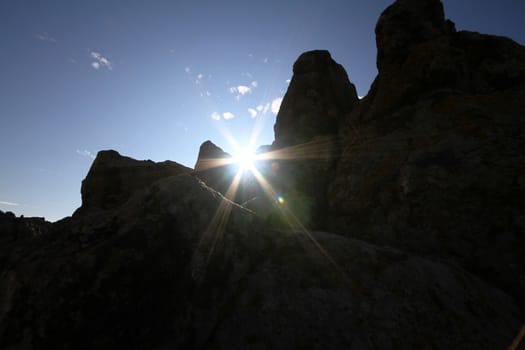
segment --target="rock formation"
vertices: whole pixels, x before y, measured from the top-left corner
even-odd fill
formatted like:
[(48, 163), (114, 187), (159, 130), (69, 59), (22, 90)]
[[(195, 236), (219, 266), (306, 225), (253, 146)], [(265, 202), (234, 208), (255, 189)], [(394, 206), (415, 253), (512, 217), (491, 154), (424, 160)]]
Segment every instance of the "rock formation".
[(368, 95), (348, 117), (342, 131), (342, 154), (329, 190), (330, 213), (327, 228), (336, 232), (351, 232), (352, 236), (410, 251), (420, 255), (448, 257), (470, 271), (513, 294), (519, 300), (525, 293), (525, 203), (521, 199), (525, 194), (523, 181), (525, 145), (525, 48), (508, 39), (467, 32), (455, 32), (450, 21), (444, 19), (442, 7), (438, 0), (416, 1), (398, 0), (385, 11), (376, 25), (379, 73)]
[(173, 162), (138, 161), (110, 151), (100, 151), (82, 184), (82, 206), (71, 216), (53, 224), (38, 221), (42, 234), (13, 235), (28, 220), (0, 212), (0, 349), (105, 348), (158, 349), (340, 348), (347, 349), (504, 349), (511, 343), (525, 318), (525, 201), (525, 48), (508, 39), (467, 32), (456, 32), (453, 23), (446, 20), (440, 0), (398, 0), (383, 12), (376, 26), (379, 73), (365, 99), (359, 100), (343, 68), (325, 51), (304, 52), (294, 65), (294, 75), (276, 120), (274, 145), (262, 147), (257, 167), (273, 190), (287, 199), (280, 204), (247, 174), (239, 184), (238, 193), (229, 191), (238, 169), (229, 155), (209, 141), (202, 144), (194, 171)]
[(275, 140), (271, 147), (273, 170), (274, 176), (268, 178), (274, 188), (286, 198), (292, 211), (308, 227), (323, 227), (325, 223), (327, 203), (326, 192), (330, 175), (334, 171), (335, 159), (339, 153), (339, 130), (348, 115), (359, 103), (355, 87), (349, 80), (345, 69), (333, 60), (329, 52), (322, 49), (303, 53), (293, 65), (293, 75), (287, 92), (284, 97), (274, 126)]
[(337, 135), (341, 122), (346, 119), (347, 115), (358, 102), (357, 94), (354, 86), (349, 80), (344, 68), (333, 60), (328, 51), (318, 50), (304, 53), (298, 58), (293, 67), (293, 75), (287, 92), (284, 97), (274, 126), (275, 136), (274, 149), (305, 143), (320, 135)]
[(52, 224), (43, 218), (37, 217), (31, 217), (27, 218), (23, 217), (16, 217), (14, 213), (10, 212), (3, 213), (5, 212), (0, 211), (0, 244), (6, 244), (9, 242), (34, 238), (49, 233), (52, 229)]
[(150, 160), (144, 161), (140, 161), (127, 157), (121, 156), (118, 152), (111, 150), (99, 152), (88, 173), (86, 178), (82, 183), (81, 191), (82, 195), (82, 206), (79, 210), (96, 209), (113, 209), (124, 203), (135, 191), (142, 189), (150, 185), (157, 180), (166, 177), (191, 172), (192, 170), (177, 163), (170, 161), (156, 163)]
[(13, 247), (5, 258), (8, 268), (4, 268), (0, 292), (3, 297), (0, 313), (0, 347), (5, 348), (152, 348), (299, 348), (307, 346), (318, 348), (387, 348), (391, 347), (478, 348), (503, 348), (519, 326), (519, 310), (510, 296), (456, 267), (330, 233), (266, 229), (253, 214), (226, 199), (189, 174), (161, 179), (143, 191), (138, 191), (114, 213), (112, 232), (95, 240), (80, 242), (83, 232), (76, 232), (74, 226), (62, 227), (65, 231), (33, 241), (30, 246)]

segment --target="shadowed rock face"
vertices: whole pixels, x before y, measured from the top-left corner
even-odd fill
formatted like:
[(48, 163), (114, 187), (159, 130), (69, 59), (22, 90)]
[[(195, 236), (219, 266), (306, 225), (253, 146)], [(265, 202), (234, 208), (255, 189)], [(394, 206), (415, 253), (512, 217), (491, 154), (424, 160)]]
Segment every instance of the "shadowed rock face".
[(377, 25), (378, 61), (379, 73), (368, 95), (350, 115), (342, 132), (342, 153), (328, 194), (330, 210), (329, 229), (338, 232), (352, 232), (352, 236), (396, 247), (419, 254), (451, 258), (470, 271), (513, 294), (517, 298), (525, 293), (525, 207), (522, 199), (525, 193), (523, 180), (525, 144), (525, 48), (508, 39), (468, 32), (456, 32), (447, 27), (439, 1), (397, 1), (384, 12)]
[(162, 179), (131, 196), (125, 204), (111, 213), (112, 229), (105, 234), (86, 241), (83, 233), (67, 223), (57, 226), (58, 233), (31, 241), (30, 245), (11, 245), (3, 258), (8, 267), (3, 269), (0, 288), (0, 344), (1, 348), (68, 348), (83, 349), (124, 347), (132, 349), (190, 348), (194, 349), (263, 347), (288, 349), (309, 346), (315, 348), (446, 348), (483, 349), (504, 348), (519, 326), (519, 311), (510, 297), (457, 267), (329, 233), (269, 229), (263, 226), (252, 213), (230, 202), (191, 175), (181, 175)]
[(445, 21), (443, 6), (440, 0), (426, 0), (422, 1), (414, 0), (398, 0), (384, 11), (381, 15), (375, 28), (377, 49), (377, 66), (380, 71), (390, 64), (403, 62), (413, 48), (417, 45), (427, 41), (432, 40), (455, 31), (454, 24), (450, 21)]
[[(344, 71), (325, 50), (305, 53), (295, 62), (293, 78), (277, 119), (275, 144), (259, 149), (277, 155), (276, 159), (256, 165), (270, 184), (287, 199), (284, 204), (249, 202), (250, 210), (232, 202), (215, 190), (227, 193), (238, 166), (208, 167), (231, 156), (209, 141), (202, 144), (194, 172), (173, 162), (138, 161), (108, 150), (99, 153), (82, 185), (82, 207), (71, 217), (52, 224), (41, 223), (48, 231), (8, 240), (20, 219), (0, 212), (0, 349), (91, 349), (95, 348), (180, 349), (318, 348), (323, 349), (504, 349), (510, 344), (524, 319), (525, 269), (525, 155), (525, 48), (508, 39), (455, 30), (445, 19), (439, 0), (398, 0), (378, 19), (377, 32), (379, 74), (365, 99), (358, 101)], [(261, 188), (253, 188), (248, 175), (242, 179), (235, 201), (250, 195), (266, 198)], [(277, 212), (282, 220), (276, 225), (266, 217)]]
[(81, 190), (82, 196), (82, 206), (79, 210), (98, 209), (113, 209), (124, 203), (135, 191), (145, 188), (160, 178), (191, 172), (191, 169), (171, 161), (156, 163), (150, 160), (144, 161), (140, 161), (127, 157), (121, 156), (118, 152), (111, 150), (99, 152), (86, 177), (83, 181)]
[(294, 64), (293, 70), (294, 74), (287, 92), (284, 97), (274, 127), (275, 135), (274, 150), (311, 141), (315, 136), (324, 135), (337, 135), (340, 123), (358, 102), (357, 94), (354, 85), (349, 82), (345, 69), (333, 60), (328, 51), (319, 50), (303, 53)]
[(272, 185), (288, 202), (292, 211), (307, 227), (323, 227), (326, 216), (326, 190), (329, 178), (334, 169), (334, 162), (339, 152), (338, 136), (341, 124), (358, 103), (357, 93), (354, 86), (349, 80), (346, 72), (343, 67), (332, 59), (328, 51), (317, 50), (304, 53), (298, 58), (293, 67), (293, 75), (287, 92), (284, 97), (274, 126), (275, 138), (272, 148), (278, 159), (273, 160), (268, 168), (272, 169), (267, 174)]

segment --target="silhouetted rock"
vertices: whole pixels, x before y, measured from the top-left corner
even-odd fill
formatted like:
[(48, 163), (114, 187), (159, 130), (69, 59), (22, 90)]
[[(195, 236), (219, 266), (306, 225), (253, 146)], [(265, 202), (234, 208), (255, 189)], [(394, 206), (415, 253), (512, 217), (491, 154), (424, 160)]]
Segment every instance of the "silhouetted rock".
[(381, 15), (375, 28), (377, 49), (377, 66), (380, 71), (386, 68), (391, 64), (403, 63), (414, 47), (428, 41), (433, 40), (447, 34), (453, 33), (455, 30), (453, 22), (445, 20), (443, 6), (440, 0), (397, 0), (394, 4), (390, 5)]
[(326, 216), (326, 190), (334, 165), (334, 160), (339, 152), (338, 137), (340, 126), (359, 102), (354, 85), (350, 82), (344, 68), (333, 60), (328, 51), (317, 50), (304, 53), (298, 58), (293, 67), (294, 73), (287, 92), (284, 97), (274, 126), (275, 138), (272, 148), (273, 159), (270, 163), (269, 180), (279, 194), (285, 198), (297, 217), (308, 227), (322, 227)]
[(82, 206), (79, 210), (96, 209), (113, 209), (124, 203), (135, 191), (142, 189), (150, 185), (157, 180), (166, 177), (191, 172), (192, 169), (171, 161), (156, 163), (150, 160), (139, 161), (128, 157), (121, 156), (118, 152), (111, 150), (99, 152), (86, 177), (82, 182)]
[(43, 218), (37, 217), (16, 217), (14, 213), (10, 212), (3, 213), (5, 212), (0, 211), (0, 244), (6, 244), (13, 241), (26, 239), (36, 237), (50, 232), (52, 228), (52, 224)]
[[(229, 153), (225, 152), (219, 147), (209, 140), (201, 144), (197, 160), (195, 166), (195, 174), (209, 186), (225, 195), (232, 184), (238, 165), (232, 163), (232, 157)], [(231, 200), (235, 200), (235, 198), (230, 198)]]
[(307, 52), (302, 54), (295, 63), (293, 69), (294, 74), (292, 78), (287, 92), (283, 98), (274, 128), (275, 136), (274, 149), (305, 143), (312, 140), (315, 136), (326, 135), (337, 135), (340, 123), (358, 102), (357, 94), (354, 86), (348, 79), (345, 69), (333, 60), (328, 51), (318, 50)]
[(256, 166), (262, 177), (242, 173), (229, 155), (209, 141), (202, 144), (194, 171), (172, 162), (137, 161), (112, 151), (100, 151), (82, 185), (82, 206), (73, 216), (52, 224), (35, 220), (53, 234), (30, 234), (17, 239), (18, 226), (31, 220), (0, 212), (0, 349), (91, 349), (95, 348), (178, 349), (318, 348), (323, 349), (504, 349), (510, 344), (525, 317), (525, 200), (525, 48), (509, 39), (454, 30), (452, 22), (445, 20), (440, 0), (398, 0), (383, 13), (377, 25), (378, 75), (365, 99), (359, 101), (343, 69), (324, 50), (305, 53), (295, 62), (293, 78), (276, 120), (274, 145), (259, 148)]
[(444, 21), (440, 1), (404, 1), (398, 0), (385, 11), (377, 24), (379, 73), (368, 95), (350, 115), (342, 135), (342, 154), (328, 194), (330, 210), (328, 229), (338, 232), (351, 232), (352, 236), (410, 251), (420, 255), (430, 255), (454, 260), (470, 271), (512, 294), (519, 300), (525, 293), (525, 203), (522, 199), (525, 194), (524, 170), (525, 135), (525, 48), (508, 39), (468, 32), (456, 32)]
[(65, 234), (43, 241), (9, 263), (10, 267), (2, 272), (0, 315), (0, 347), (5, 348), (143, 348), (154, 349), (177, 348), (238, 348), (263, 347), (288, 349), (308, 346), (315, 348), (382, 348), (391, 346), (484, 349), (503, 348), (519, 326), (519, 312), (511, 298), (459, 268), (328, 233), (287, 230), (271, 230), (259, 225), (253, 214), (224, 198), (191, 175), (180, 175), (159, 180), (144, 191), (138, 191), (122, 206), (113, 212), (113, 232), (100, 240), (88, 242), (81, 246)]

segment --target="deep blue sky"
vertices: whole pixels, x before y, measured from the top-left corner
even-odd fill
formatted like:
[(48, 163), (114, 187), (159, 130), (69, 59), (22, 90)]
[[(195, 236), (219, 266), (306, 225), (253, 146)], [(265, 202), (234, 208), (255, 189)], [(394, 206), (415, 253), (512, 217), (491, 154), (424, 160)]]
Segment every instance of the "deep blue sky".
[[(201, 142), (209, 139), (231, 153), (232, 147), (223, 134), (228, 131), (242, 145), (246, 144), (255, 125), (262, 127), (256, 145), (269, 144), (273, 141), (274, 113), (291, 77), (293, 63), (300, 53), (313, 49), (328, 49), (336, 61), (344, 66), (361, 95), (365, 96), (376, 73), (374, 26), (381, 12), (392, 1), (380, 0), (330, 1), (197, 1), (137, 0), (105, 1), (0, 0), (0, 210), (31, 216), (43, 216), (53, 221), (71, 214), (81, 204), (80, 186), (98, 150), (113, 149), (137, 159), (173, 160), (193, 168)], [(525, 43), (524, 19), (525, 2), (520, 0), (444, 0), (445, 12), (458, 28), (508, 36), (521, 43)]]

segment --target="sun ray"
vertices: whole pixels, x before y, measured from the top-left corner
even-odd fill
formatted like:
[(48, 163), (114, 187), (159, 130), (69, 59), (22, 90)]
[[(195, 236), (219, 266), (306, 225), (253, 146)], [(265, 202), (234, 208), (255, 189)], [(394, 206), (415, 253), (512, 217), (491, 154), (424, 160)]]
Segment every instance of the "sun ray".
[[(311, 244), (318, 250), (321, 255), (325, 257), (334, 268), (343, 275), (346, 281), (350, 281), (344, 271), (324, 248), (319, 243), (311, 234), (309, 231), (300, 221), (286, 205), (280, 205), (279, 209), (283, 215), (287, 223), (293, 231), (299, 232), (307, 237)], [(271, 185), (257, 169), (254, 166), (251, 170), (255, 177), (270, 200), (278, 200), (278, 195)]]
[(299, 160), (303, 159), (318, 160), (329, 160), (338, 156), (336, 147), (337, 141), (336, 137), (327, 136), (325, 137), (318, 138), (309, 142), (280, 149), (264, 153), (257, 156), (257, 159), (264, 160)]
[(195, 271), (199, 270), (201, 274), (206, 268), (215, 250), (217, 243), (222, 237), (227, 224), (229, 220), (233, 204), (232, 200), (234, 199), (238, 189), (242, 174), (242, 171), (239, 170), (236, 174), (226, 193), (216, 210), (213, 217), (203, 233), (195, 250), (192, 263), (192, 275), (196, 275)]

